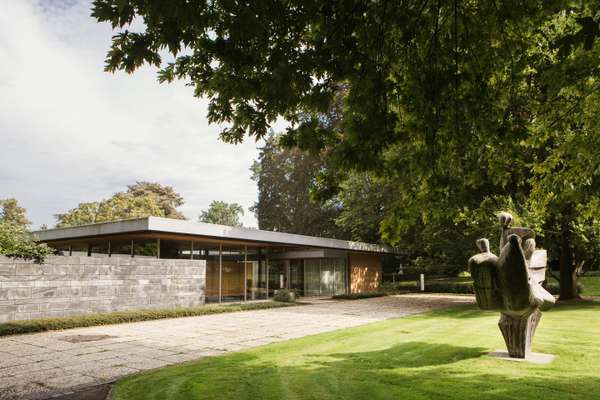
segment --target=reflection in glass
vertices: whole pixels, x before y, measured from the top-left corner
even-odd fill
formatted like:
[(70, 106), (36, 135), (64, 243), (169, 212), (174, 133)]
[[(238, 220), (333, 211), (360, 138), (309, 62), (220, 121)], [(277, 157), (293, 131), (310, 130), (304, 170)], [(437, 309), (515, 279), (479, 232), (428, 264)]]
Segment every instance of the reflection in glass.
[(346, 292), (346, 267), (344, 259), (306, 259), (304, 262), (304, 296), (331, 296), (337, 294), (342, 294)]
[(108, 257), (109, 253), (109, 243), (106, 239), (105, 241), (91, 243), (90, 250), (90, 255), (93, 257)]
[(141, 240), (134, 240), (134, 256), (138, 258), (154, 258), (158, 257), (158, 245), (156, 239), (145, 239)]
[(219, 246), (215, 247), (202, 249), (203, 256), (206, 261), (205, 298), (207, 303), (217, 303), (221, 300), (222, 293), (220, 289), (221, 278), (220, 269), (220, 255)]
[(290, 273), (289, 271), (290, 281), (289, 288), (295, 292), (297, 296), (304, 296), (304, 281), (303, 264), (303, 260), (299, 259), (290, 260)]

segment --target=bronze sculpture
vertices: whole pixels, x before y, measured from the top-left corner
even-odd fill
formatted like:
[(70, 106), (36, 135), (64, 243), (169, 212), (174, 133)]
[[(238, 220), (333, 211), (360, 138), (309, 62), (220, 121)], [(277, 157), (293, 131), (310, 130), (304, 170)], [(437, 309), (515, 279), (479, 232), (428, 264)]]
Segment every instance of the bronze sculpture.
[(509, 357), (524, 359), (530, 354), (532, 340), (541, 317), (541, 312), (550, 309), (555, 301), (554, 297), (540, 285), (545, 279), (547, 255), (545, 250), (536, 249), (535, 234), (532, 229), (521, 227), (511, 227), (512, 217), (509, 213), (500, 213), (499, 218), (501, 227), (500, 246), (500, 256), (491, 253), (488, 239), (479, 239), (476, 243), (481, 252), (469, 259), (469, 269), (472, 276), (474, 289), (478, 306), (482, 309), (499, 311), (501, 315), (498, 325), (503, 335), (508, 351)]

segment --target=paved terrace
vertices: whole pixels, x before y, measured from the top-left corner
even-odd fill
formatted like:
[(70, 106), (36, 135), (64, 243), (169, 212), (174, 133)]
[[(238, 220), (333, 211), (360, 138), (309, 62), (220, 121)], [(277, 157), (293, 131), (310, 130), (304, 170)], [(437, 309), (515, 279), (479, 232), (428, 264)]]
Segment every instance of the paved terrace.
[(294, 307), (132, 323), (7, 337), (0, 339), (0, 399), (43, 399), (114, 380), (125, 375), (209, 356), (217, 355), (290, 339), (351, 327), (465, 303), (473, 303), (473, 297), (423, 294), (413, 294), (349, 301), (317, 300), (308, 305)]

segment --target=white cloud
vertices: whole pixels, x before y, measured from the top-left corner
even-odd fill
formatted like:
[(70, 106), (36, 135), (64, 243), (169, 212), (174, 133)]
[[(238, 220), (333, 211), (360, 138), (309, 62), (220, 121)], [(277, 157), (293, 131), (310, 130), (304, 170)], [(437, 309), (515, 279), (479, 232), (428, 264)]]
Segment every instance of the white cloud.
[(52, 215), (76, 206), (80, 202), (105, 198), (137, 180), (149, 180), (171, 185), (187, 200), (182, 211), (192, 220), (214, 199), (241, 203), (246, 210), (244, 225), (256, 226), (255, 216), (246, 209), (256, 200), (257, 187), (250, 177), (249, 167), (258, 154), (253, 139), (239, 145), (224, 144), (217, 139), (220, 127), (206, 123), (207, 101), (192, 98), (192, 89), (180, 82), (169, 85), (158, 85), (154, 70), (145, 68), (131, 76), (123, 73), (111, 74), (103, 72), (104, 59), (113, 33), (107, 24), (99, 24), (90, 17), (89, 1), (59, 0), (39, 2), (19, 0), (0, 0), (0, 53), (3, 59), (0, 63), (0, 198), (15, 197), (26, 207), (35, 226), (54, 223)]

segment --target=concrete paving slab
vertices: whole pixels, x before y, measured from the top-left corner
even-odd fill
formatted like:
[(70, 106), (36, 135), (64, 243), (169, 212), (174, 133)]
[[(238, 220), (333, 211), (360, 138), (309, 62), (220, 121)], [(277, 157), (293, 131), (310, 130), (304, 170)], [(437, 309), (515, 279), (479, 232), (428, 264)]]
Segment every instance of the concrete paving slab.
[(58, 332), (49, 332), (0, 338), (0, 400), (22, 400), (45, 399), (62, 394), (71, 396), (73, 391), (110, 381), (137, 372), (282, 341), (414, 314), (461, 304), (474, 304), (474, 298), (467, 296), (412, 294), (348, 301), (317, 300), (302, 306), (201, 316), (74, 329)]

